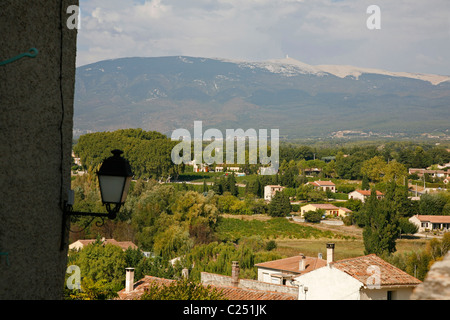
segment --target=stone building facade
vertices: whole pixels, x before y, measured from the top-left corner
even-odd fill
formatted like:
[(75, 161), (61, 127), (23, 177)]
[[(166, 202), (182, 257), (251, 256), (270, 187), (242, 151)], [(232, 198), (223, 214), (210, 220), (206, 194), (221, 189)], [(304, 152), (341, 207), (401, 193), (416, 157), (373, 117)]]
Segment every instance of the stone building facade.
[(67, 246), (60, 248), (62, 231), (62, 205), (67, 196), (70, 185), (70, 177), (76, 49), (77, 30), (67, 28), (67, 19), (71, 16), (66, 12), (69, 5), (79, 5), (77, 0), (64, 0), (20, 1), (6, 0), (0, 2), (0, 29), (2, 33), (0, 40), (0, 162), (0, 299), (62, 299), (64, 280), (66, 270)]

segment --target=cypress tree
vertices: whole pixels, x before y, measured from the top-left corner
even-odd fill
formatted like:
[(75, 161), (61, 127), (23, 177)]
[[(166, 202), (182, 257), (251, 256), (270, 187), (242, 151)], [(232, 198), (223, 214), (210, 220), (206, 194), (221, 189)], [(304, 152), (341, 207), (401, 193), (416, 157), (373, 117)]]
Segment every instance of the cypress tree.
[(273, 217), (284, 217), (288, 215), (291, 211), (291, 206), (289, 198), (284, 192), (276, 192), (269, 205), (269, 207), (268, 214)]
[(371, 195), (368, 199), (363, 209), (364, 222), (363, 237), (365, 249), (365, 254), (369, 254), (374, 253), (380, 256), (388, 255), (396, 251), (396, 240), (399, 234), (399, 224), (395, 210), (392, 206), (392, 200), (393, 196), (392, 192), (389, 188), (385, 198), (380, 200), (376, 199), (376, 193), (375, 189), (372, 189)]
[(364, 174), (362, 181), (362, 190), (368, 190), (370, 189), (369, 180), (367, 176), (365, 175)]

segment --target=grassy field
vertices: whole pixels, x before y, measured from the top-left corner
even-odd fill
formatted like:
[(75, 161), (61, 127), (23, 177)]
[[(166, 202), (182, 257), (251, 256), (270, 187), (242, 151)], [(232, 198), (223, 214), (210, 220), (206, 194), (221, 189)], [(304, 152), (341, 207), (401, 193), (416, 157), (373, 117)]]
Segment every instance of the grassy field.
[[(283, 224), (273, 225), (278, 227), (282, 226), (282, 230), (273, 230), (270, 225), (262, 229), (262, 223), (272, 219), (265, 215), (243, 216), (227, 215), (223, 217), (229, 220), (234, 218), (242, 222), (234, 224), (227, 223), (226, 229), (234, 234), (241, 228), (252, 226), (252, 228), (241, 234), (247, 236), (253, 234), (275, 240), (277, 244), (276, 252), (283, 256), (288, 257), (302, 253), (308, 256), (317, 256), (320, 252), (325, 260), (326, 258), (326, 243), (331, 242), (335, 243), (335, 260), (349, 258), (364, 255), (364, 245), (362, 235), (362, 229), (354, 226), (333, 226), (321, 224), (290, 222), (291, 225), (296, 225), (292, 229)], [(401, 254), (423, 249), (427, 243), (427, 239), (410, 238), (406, 239), (397, 239), (397, 252), (393, 254)], [(249, 222), (256, 219), (260, 223), (256, 224), (244, 224), (243, 222)], [(304, 238), (299, 238), (303, 236), (307, 236)]]
[[(364, 255), (364, 245), (362, 239), (354, 239), (350, 240), (334, 239), (315, 239), (293, 240), (288, 239), (284, 240), (276, 240), (278, 247), (275, 252), (287, 257), (302, 253), (308, 256), (318, 256), (319, 253), (322, 253), (323, 259), (326, 259), (326, 243), (331, 242), (335, 243), (335, 260), (350, 258)], [(412, 252), (423, 249), (425, 246), (427, 240), (421, 239), (399, 239), (397, 242), (397, 251), (394, 255)]]

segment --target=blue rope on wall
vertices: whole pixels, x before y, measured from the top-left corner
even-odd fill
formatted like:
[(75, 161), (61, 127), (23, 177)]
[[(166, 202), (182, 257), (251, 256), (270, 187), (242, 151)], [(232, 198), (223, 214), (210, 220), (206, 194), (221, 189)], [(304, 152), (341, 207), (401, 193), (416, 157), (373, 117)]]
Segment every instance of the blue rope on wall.
[(0, 66), (8, 64), (20, 59), (24, 57), (29, 57), (34, 58), (38, 54), (38, 50), (35, 48), (31, 48), (29, 51), (18, 55), (12, 58), (0, 62)]

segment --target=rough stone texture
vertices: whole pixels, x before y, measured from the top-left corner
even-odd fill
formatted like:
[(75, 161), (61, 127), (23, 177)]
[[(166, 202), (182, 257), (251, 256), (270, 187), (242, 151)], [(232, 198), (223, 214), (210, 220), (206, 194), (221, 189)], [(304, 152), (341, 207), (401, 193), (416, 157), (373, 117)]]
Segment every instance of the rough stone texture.
[(76, 40), (77, 30), (66, 28), (66, 21), (69, 16), (66, 12), (68, 5), (78, 4), (78, 0), (62, 2), (51, 0), (36, 1), (2, 0), (0, 4), (0, 29), (2, 33), (0, 40), (0, 62), (25, 52), (34, 47), (39, 51), (35, 58), (25, 57), (9, 64), (0, 66), (0, 252), (8, 252), (9, 266), (4, 255), (0, 255), (0, 299), (62, 299), (67, 255), (67, 249), (60, 251), (62, 223), (62, 203), (67, 197), (67, 191), (70, 187), (70, 173), (73, 115), (73, 101), (75, 74)]
[(416, 288), (411, 297), (412, 300), (450, 300), (450, 252), (448, 252), (442, 261), (435, 262), (432, 266), (425, 279), (423, 283)]

